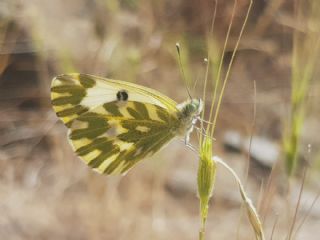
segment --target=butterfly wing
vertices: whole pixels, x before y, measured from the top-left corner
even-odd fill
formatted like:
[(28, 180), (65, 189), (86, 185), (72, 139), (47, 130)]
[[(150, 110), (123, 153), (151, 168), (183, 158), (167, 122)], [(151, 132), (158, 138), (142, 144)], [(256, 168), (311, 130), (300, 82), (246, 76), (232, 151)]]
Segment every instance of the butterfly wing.
[[(51, 91), (52, 103), (55, 111), (69, 129), (69, 138), (75, 152), (91, 167), (101, 173), (111, 174), (124, 173), (128, 170), (141, 159), (158, 151), (161, 147), (175, 136), (174, 129), (176, 129), (178, 124), (176, 104), (173, 100), (153, 90), (135, 84), (119, 81), (101, 78), (89, 75), (73, 74), (57, 76), (53, 81)], [(124, 90), (128, 93), (128, 99), (125, 101), (119, 101), (116, 94)]]
[(117, 101), (117, 93), (122, 90), (124, 90), (129, 93), (128, 100), (130, 101), (134, 101), (153, 104), (162, 107), (171, 113), (177, 111), (176, 102), (162, 94), (152, 89), (128, 82), (117, 80), (108, 79), (91, 75), (83, 74), (73, 73), (71, 74), (66, 74), (58, 76), (53, 79), (51, 89), (51, 98), (53, 107), (58, 116), (68, 127), (72, 122), (73, 120), (82, 114), (105, 103)]

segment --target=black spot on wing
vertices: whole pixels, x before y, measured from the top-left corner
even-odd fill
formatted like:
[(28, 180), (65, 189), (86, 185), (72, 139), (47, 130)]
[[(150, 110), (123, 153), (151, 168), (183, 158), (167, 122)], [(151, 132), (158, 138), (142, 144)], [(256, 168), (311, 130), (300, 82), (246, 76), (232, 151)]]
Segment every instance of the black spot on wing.
[(116, 96), (118, 101), (127, 101), (128, 99), (128, 92), (125, 90), (121, 90), (117, 92)]

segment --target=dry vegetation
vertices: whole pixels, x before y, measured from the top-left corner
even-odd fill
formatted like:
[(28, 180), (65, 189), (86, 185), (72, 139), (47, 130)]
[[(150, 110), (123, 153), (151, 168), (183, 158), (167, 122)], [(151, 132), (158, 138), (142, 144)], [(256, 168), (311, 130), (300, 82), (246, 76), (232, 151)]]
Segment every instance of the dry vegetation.
[[(197, 89), (202, 89), (205, 69), (203, 59), (207, 54), (207, 41), (213, 10), (213, 0), (190, 1), (106, 0), (27, 0), (1, 0), (0, 5), (0, 215), (0, 239), (20, 240), (47, 239), (198, 239), (199, 215), (196, 179), (198, 158), (179, 141), (174, 141), (154, 157), (138, 165), (124, 177), (109, 177), (96, 174), (78, 160), (67, 143), (66, 129), (57, 119), (51, 107), (49, 95), (51, 79), (57, 74), (76, 71), (136, 82), (156, 89), (178, 101), (184, 100), (187, 96), (176, 59), (175, 43), (180, 41), (186, 74), (190, 81), (198, 80)], [(223, 148), (223, 135), (228, 130), (236, 130), (245, 138), (251, 135), (263, 137), (280, 147), (284, 131), (284, 122), (289, 118), (290, 106), (293, 32), (307, 30), (296, 21), (294, 4), (290, 0), (255, 0), (253, 8), (229, 79), (216, 129), (215, 153), (231, 165), (242, 179), (246, 180), (247, 153), (234, 153)], [(306, 93), (305, 111), (298, 156), (300, 164), (294, 177), (288, 179), (285, 174), (283, 157), (278, 158), (272, 169), (252, 160), (246, 187), (262, 217), (267, 239), (287, 239), (293, 222), (298, 233), (292, 235), (291, 239), (319, 239), (320, 207), (318, 202), (310, 208), (319, 191), (320, 143), (319, 80), (313, 77)], [(219, 168), (207, 223), (206, 239), (255, 239), (252, 230), (241, 209), (241, 203), (236, 185), (228, 173)], [(219, 1), (212, 45), (217, 52), (221, 49), (229, 23), (234, 1)], [(247, 0), (238, 0), (234, 25), (227, 48), (225, 64), (227, 64), (238, 36), (248, 4)], [(301, 199), (299, 193), (306, 166), (307, 170)], [(319, 29), (320, 22), (313, 22), (315, 29)], [(319, 68), (314, 62), (315, 77)], [(201, 96), (201, 91), (195, 91), (194, 95)], [(254, 80), (257, 84), (254, 94)]]

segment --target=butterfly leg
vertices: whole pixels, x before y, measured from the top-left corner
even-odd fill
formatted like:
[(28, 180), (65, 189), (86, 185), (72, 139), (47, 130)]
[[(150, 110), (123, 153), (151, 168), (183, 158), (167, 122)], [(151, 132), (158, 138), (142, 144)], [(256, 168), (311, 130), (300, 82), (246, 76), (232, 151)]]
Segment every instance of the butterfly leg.
[(190, 136), (191, 135), (187, 134), (184, 139), (185, 146), (186, 145), (188, 145), (190, 140)]
[(190, 135), (192, 132), (194, 128), (194, 124), (192, 123), (191, 127), (189, 129), (186, 133), (185, 138), (185, 145), (188, 145), (190, 141)]

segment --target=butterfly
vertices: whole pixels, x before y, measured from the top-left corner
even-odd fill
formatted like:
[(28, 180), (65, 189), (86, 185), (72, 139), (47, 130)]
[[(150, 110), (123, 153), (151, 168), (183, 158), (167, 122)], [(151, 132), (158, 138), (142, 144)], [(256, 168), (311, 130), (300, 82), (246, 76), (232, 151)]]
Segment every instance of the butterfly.
[(152, 89), (128, 82), (104, 78), (86, 74), (73, 73), (56, 76), (52, 81), (51, 90), (51, 101), (56, 114), (68, 128), (69, 141), (75, 152), (87, 165), (100, 173), (109, 174), (124, 174), (139, 161), (155, 153), (172, 139), (178, 136), (184, 136), (185, 142), (189, 143), (189, 136), (195, 125), (203, 108), (202, 99), (190, 99), (179, 104), (168, 97)]

